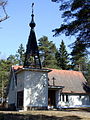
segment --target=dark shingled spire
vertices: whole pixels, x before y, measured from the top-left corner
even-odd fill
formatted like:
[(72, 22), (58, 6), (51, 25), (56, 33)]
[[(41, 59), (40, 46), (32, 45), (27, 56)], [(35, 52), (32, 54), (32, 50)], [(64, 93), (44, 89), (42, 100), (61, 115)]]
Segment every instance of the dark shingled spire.
[(32, 3), (32, 13), (31, 17), (32, 17), (30, 24), (29, 24), (31, 28), (30, 34), (28, 39), (28, 43), (27, 43), (25, 56), (24, 67), (34, 68), (38, 68), (41, 69), (41, 62), (40, 61), (38, 48), (37, 44), (36, 37), (34, 29), (35, 25), (36, 25), (34, 21), (33, 7), (34, 3)]

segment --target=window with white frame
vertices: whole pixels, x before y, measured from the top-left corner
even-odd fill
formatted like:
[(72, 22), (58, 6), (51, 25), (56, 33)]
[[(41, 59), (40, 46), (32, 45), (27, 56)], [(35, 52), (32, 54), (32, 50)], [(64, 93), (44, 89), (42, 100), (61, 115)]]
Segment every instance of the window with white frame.
[(64, 102), (68, 102), (69, 100), (68, 99), (68, 95), (67, 94), (65, 95), (66, 94), (61, 94), (60, 97), (60, 101)]

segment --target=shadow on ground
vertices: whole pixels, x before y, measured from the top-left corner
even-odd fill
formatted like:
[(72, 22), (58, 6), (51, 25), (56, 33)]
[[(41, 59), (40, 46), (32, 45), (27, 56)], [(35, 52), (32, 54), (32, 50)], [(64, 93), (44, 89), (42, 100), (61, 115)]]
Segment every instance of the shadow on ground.
[(0, 114), (0, 120), (80, 120), (81, 118), (77, 116), (72, 115), (74, 116), (68, 116), (58, 117), (54, 116), (40, 115), (32, 115), (28, 114), (30, 115), (26, 114), (28, 115), (24, 114), (26, 115), (17, 114), (13, 114), (7, 113), (9, 114), (1, 113)]
[(86, 112), (90, 112), (90, 108), (85, 108), (87, 107), (83, 108), (72, 108), (66, 109), (62, 109), (62, 111), (66, 111), (70, 112), (73, 111)]

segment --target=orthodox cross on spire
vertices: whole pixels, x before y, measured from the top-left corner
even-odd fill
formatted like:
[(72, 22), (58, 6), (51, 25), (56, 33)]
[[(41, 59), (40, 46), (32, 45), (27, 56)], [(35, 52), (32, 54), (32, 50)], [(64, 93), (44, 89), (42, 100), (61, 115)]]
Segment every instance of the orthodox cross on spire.
[(32, 3), (32, 13), (31, 18), (32, 16), (31, 23), (29, 24), (31, 28), (32, 30), (35, 26), (34, 17), (34, 13), (33, 15), (34, 8), (33, 10), (34, 3)]
[(32, 15), (33, 13), (33, 9), (34, 3), (32, 3)]
[(24, 67), (34, 68), (38, 68), (41, 69), (41, 63), (39, 55), (39, 52), (37, 44), (36, 37), (35, 33), (34, 28), (36, 24), (35, 25), (34, 18), (33, 9), (34, 3), (32, 3), (32, 13), (31, 18), (32, 16), (31, 20), (30, 24), (29, 24), (31, 28), (30, 33), (28, 40), (28, 43), (27, 43), (25, 56)]

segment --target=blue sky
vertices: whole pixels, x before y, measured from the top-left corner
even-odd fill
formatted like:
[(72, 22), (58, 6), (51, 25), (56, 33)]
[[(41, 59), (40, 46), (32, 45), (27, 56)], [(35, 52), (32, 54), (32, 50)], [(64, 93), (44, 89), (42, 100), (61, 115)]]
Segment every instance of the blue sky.
[[(35, 21), (36, 25), (35, 29), (37, 40), (43, 36), (47, 36), (49, 40), (54, 42), (55, 43), (57, 48), (58, 48), (60, 44), (62, 39), (63, 39), (66, 45), (66, 46), (73, 42), (73, 38), (67, 37), (66, 37), (63, 35), (62, 35), (58, 37), (53, 37), (53, 33), (54, 34), (52, 31), (53, 29), (59, 27), (60, 25), (63, 21), (63, 19), (61, 19), (61, 13), (59, 10), (59, 5), (61, 4), (57, 3), (51, 2), (51, 0), (8, 0), (8, 4), (6, 8), (7, 11), (10, 17), (9, 19), (5, 21), (0, 23), (0, 28), (1, 26), (0, 33), (0, 50), (1, 54), (0, 57), (7, 57), (11, 54), (15, 54), (17, 50), (21, 43), (26, 47), (27, 41), (28, 41), (28, 37), (30, 32), (30, 29), (29, 24), (31, 20), (31, 4), (34, 2), (35, 5), (34, 6)], [(71, 49), (67, 48), (68, 51), (71, 51), (69, 50)]]

